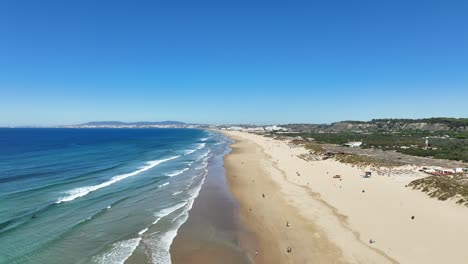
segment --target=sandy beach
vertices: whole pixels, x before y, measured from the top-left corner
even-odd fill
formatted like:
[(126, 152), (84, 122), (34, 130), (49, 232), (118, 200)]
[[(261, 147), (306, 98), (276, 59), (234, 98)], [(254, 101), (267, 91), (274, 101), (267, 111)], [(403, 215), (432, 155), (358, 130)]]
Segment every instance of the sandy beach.
[[(255, 249), (247, 248), (258, 253), (255, 257), (255, 263), (462, 263), (466, 263), (468, 253), (465, 249), (468, 244), (468, 209), (451, 201), (441, 201), (431, 198), (422, 192), (405, 187), (412, 179), (425, 176), (415, 171), (406, 175), (398, 173), (381, 176), (375, 174), (370, 178), (362, 178), (365, 170), (330, 159), (318, 161), (307, 161), (297, 156), (309, 152), (303, 148), (291, 146), (286, 142), (248, 133), (232, 131), (224, 131), (225, 135), (237, 142), (232, 145), (232, 153), (226, 156), (225, 163), (229, 185), (240, 206), (241, 220), (256, 234), (257, 242)], [(332, 177), (340, 174), (341, 180)]]

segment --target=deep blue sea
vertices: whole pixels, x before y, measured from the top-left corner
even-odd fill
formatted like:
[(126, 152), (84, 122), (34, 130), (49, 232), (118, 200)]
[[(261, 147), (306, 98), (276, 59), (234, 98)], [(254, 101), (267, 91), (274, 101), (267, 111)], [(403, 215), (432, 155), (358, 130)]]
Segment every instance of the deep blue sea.
[(205, 179), (210, 157), (225, 154), (229, 141), (222, 135), (215, 132), (195, 129), (0, 129), (0, 264), (23, 263), (124, 263), (130, 259), (145, 259), (151, 263), (170, 263), (169, 249), (179, 227), (187, 220), (189, 211)]

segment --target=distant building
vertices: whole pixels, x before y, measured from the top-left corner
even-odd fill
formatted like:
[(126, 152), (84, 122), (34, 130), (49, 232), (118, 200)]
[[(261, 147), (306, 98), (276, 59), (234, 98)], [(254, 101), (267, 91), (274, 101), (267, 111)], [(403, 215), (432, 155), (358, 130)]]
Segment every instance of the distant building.
[(455, 170), (453, 169), (434, 169), (435, 173), (435, 174), (440, 175), (451, 175), (455, 174)]
[(226, 130), (240, 131), (245, 130), (241, 127), (237, 126), (229, 126), (231, 127), (227, 127)]
[(250, 128), (246, 128), (245, 130), (251, 132), (263, 132), (266, 130), (262, 127), (248, 127)]
[(449, 168), (434, 167), (436, 168), (422, 168), (421, 171), (422, 171), (429, 174), (436, 175), (440, 176), (451, 175), (458, 173), (464, 173), (463, 168), (447, 169)]
[(357, 148), (361, 146), (362, 144), (362, 142), (360, 141), (356, 141), (354, 142), (350, 142), (343, 144), (346, 146), (352, 147), (353, 148)]
[(272, 126), (266, 126), (264, 129), (267, 131), (287, 131), (288, 129), (286, 128), (274, 125)]

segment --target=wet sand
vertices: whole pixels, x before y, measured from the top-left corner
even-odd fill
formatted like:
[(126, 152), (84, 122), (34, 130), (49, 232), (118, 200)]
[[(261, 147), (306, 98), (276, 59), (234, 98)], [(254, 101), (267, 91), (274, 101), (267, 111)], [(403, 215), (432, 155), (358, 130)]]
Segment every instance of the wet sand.
[(240, 221), (239, 214), (239, 205), (232, 195), (227, 182), (223, 165), (223, 157), (218, 156), (209, 161), (208, 174), (199, 195), (196, 199), (187, 221), (179, 230), (177, 235), (171, 247), (171, 253), (172, 263), (177, 264), (196, 263), (213, 263), (234, 264), (253, 263), (249, 258), (249, 251), (243, 250), (246, 248), (253, 248), (254, 240), (253, 234), (243, 227)]

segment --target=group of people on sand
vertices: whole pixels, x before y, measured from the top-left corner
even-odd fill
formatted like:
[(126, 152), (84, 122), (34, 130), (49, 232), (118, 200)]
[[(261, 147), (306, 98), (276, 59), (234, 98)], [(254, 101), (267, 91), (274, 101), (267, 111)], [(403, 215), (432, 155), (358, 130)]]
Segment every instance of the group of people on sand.
[[(289, 245), (286, 250), (288, 254), (289, 253), (292, 253), (292, 249)], [(290, 227), (290, 225), (289, 221), (286, 221), (286, 226), (289, 227)], [(265, 193), (262, 193), (262, 198), (266, 198), (266, 197)], [(298, 172), (295, 173), (297, 174), (295, 175), (300, 176), (300, 173)], [(255, 253), (255, 255), (258, 255), (259, 254), (257, 250)], [(252, 212), (252, 208), (248, 208), (250, 209), (248, 210)], [(233, 175), (234, 178), (237, 178), (237, 176)], [(244, 162), (241, 163), (244, 164)], [(254, 180), (251, 181), (254, 182)]]

